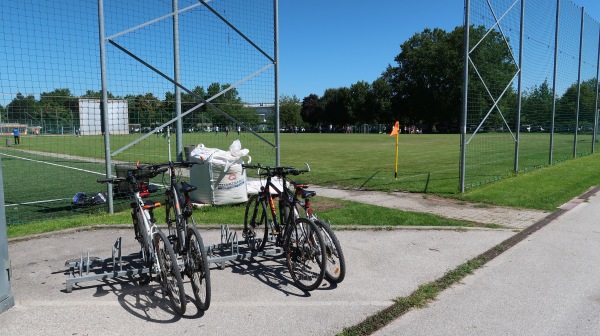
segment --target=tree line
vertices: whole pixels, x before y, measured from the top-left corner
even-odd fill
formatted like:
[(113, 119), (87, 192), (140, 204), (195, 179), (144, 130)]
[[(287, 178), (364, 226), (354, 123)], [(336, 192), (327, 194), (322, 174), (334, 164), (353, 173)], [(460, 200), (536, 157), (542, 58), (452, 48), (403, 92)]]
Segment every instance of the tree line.
[[(0, 113), (3, 122), (21, 122), (25, 120), (33, 122), (40, 120), (54, 120), (57, 124), (74, 125), (79, 125), (79, 98), (101, 99), (101, 91), (88, 90), (82, 96), (76, 96), (67, 87), (47, 92), (41, 93), (39, 100), (32, 95), (25, 95), (18, 93), (6, 107), (0, 106)], [(224, 112), (251, 127), (258, 122), (254, 109), (246, 107), (237, 90), (228, 84), (211, 83), (206, 90), (201, 86), (196, 86), (191, 93), (181, 93), (181, 109), (183, 113), (199, 104), (199, 97), (205, 100), (213, 98), (210, 102)], [(108, 99), (122, 99), (128, 102), (129, 123), (139, 124), (143, 127), (155, 126), (171, 120), (175, 114), (176, 105), (175, 94), (167, 91), (163, 100), (150, 93), (133, 95), (117, 96), (109, 92)], [(183, 118), (183, 129), (191, 129), (205, 125), (226, 125), (232, 122), (222, 114), (204, 105)]]
[[(401, 52), (394, 58), (395, 64), (387, 67), (379, 78), (371, 83), (360, 81), (347, 87), (327, 89), (322, 95), (312, 94), (305, 96), (296, 111), (300, 115), (295, 117), (282, 115), (282, 124), (288, 120), (296, 124), (299, 120), (311, 126), (328, 125), (392, 124), (398, 120), (403, 125), (419, 125), (429, 132), (458, 131), (462, 116), (463, 77), (464, 67), (464, 27), (458, 27), (449, 32), (441, 29), (426, 29), (414, 35), (400, 46)], [(484, 27), (470, 27), (470, 46), (478, 45), (470, 55), (477, 68), (469, 70), (469, 119), (476, 123), (486, 120), (482, 128), (492, 130), (505, 130), (516, 127), (518, 111), (518, 92), (515, 85), (518, 68), (507, 45), (508, 41), (497, 31), (488, 32)], [(547, 81), (526, 89), (522, 93), (521, 124), (534, 124), (549, 128), (552, 114), (552, 104), (556, 98), (556, 126), (573, 128), (577, 99), (578, 85), (574, 82), (561, 96), (555, 97)], [(580, 118), (584, 123), (592, 121), (596, 94), (596, 78), (581, 82)], [(286, 97), (288, 101), (297, 103), (297, 99)], [(497, 107), (492, 109), (495, 103), (490, 96), (497, 100)]]

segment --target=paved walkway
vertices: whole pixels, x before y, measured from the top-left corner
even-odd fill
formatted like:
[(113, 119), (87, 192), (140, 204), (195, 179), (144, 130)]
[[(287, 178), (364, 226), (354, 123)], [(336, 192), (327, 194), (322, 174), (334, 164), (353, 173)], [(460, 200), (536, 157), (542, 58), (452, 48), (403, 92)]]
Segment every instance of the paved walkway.
[(386, 193), (374, 191), (363, 191), (336, 189), (331, 189), (314, 186), (310, 188), (316, 191), (318, 195), (392, 208), (408, 211), (430, 213), (449, 218), (471, 221), (484, 224), (498, 224), (507, 227), (522, 229), (527, 227), (546, 217), (550, 213), (543, 211), (485, 205), (444, 198), (429, 194), (403, 193)]

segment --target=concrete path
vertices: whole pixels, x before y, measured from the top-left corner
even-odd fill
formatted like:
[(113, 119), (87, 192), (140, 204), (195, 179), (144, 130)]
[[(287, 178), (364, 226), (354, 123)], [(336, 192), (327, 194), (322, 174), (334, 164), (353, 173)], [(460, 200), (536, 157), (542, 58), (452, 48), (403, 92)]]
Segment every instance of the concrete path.
[[(174, 316), (159, 287), (155, 285), (140, 287), (133, 282), (97, 281), (82, 283), (70, 293), (65, 292), (65, 260), (79, 256), (80, 251), (90, 251), (92, 256), (110, 257), (112, 244), (119, 236), (123, 237), (123, 254), (136, 252), (139, 248), (130, 229), (124, 230), (96, 230), (72, 233), (58, 233), (49, 237), (9, 243), (9, 252), (13, 267), (12, 283), (15, 306), (0, 315), (0, 332), (3, 336), (46, 335), (181, 335), (185, 334), (226, 335), (333, 335), (390, 305), (393, 298), (410, 294), (421, 284), (438, 278), (451, 269), (494, 246), (514, 234), (513, 230), (480, 230), (453, 231), (447, 230), (339, 231), (338, 236), (343, 245), (348, 270), (345, 281), (335, 287), (325, 282), (320, 289), (307, 293), (298, 290), (291, 281), (284, 260), (266, 259), (262, 261), (229, 263), (224, 270), (212, 268), (212, 305), (206, 313), (198, 313), (191, 297), (185, 317)], [(202, 230), (205, 241), (212, 244), (220, 240), (218, 230)], [(186, 290), (191, 290), (190, 284), (186, 284)]]
[(544, 211), (493, 206), (445, 198), (429, 194), (407, 193), (385, 193), (374, 191), (364, 191), (337, 189), (331, 189), (314, 186), (310, 189), (317, 191), (317, 195), (392, 208), (408, 211), (430, 213), (449, 218), (471, 221), (484, 224), (498, 224), (507, 227), (522, 229), (546, 217), (549, 213)]
[(428, 308), (411, 311), (380, 331), (376, 335), (577, 335), (600, 335), (600, 266), (600, 196), (594, 195), (585, 202), (574, 203), (572, 209), (525, 240), (516, 245), (461, 282), (443, 293)]

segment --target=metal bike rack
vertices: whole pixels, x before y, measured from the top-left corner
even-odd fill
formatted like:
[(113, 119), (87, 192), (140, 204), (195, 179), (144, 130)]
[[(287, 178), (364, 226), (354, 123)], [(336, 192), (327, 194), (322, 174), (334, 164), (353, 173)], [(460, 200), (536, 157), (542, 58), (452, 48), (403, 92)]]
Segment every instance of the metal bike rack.
[(257, 257), (272, 256), (276, 256), (283, 253), (283, 249), (279, 247), (266, 248), (261, 251), (254, 251), (249, 248), (246, 243), (241, 243), (238, 241), (237, 232), (231, 231), (228, 225), (221, 225), (221, 241), (219, 244), (209, 245), (205, 246), (208, 256), (208, 262), (217, 264), (220, 269), (225, 269), (225, 261), (242, 260)]
[[(90, 281), (111, 279), (145, 274), (149, 273), (149, 269), (143, 265), (143, 261), (141, 252), (136, 253), (126, 256), (122, 255), (121, 237), (119, 237), (112, 247), (112, 257), (106, 258), (90, 257), (89, 252), (82, 252), (78, 258), (65, 261), (65, 266), (68, 267), (65, 292), (71, 293), (75, 284)], [(283, 249), (279, 247), (272, 247), (266, 248), (261, 251), (254, 251), (244, 242), (239, 242), (237, 232), (231, 230), (228, 225), (221, 225), (221, 243), (205, 246), (208, 256), (208, 262), (216, 264), (220, 269), (224, 269), (226, 261), (241, 260), (247, 260), (255, 257), (276, 256), (283, 254)]]
[[(123, 257), (121, 249), (121, 236), (116, 241), (112, 248), (112, 257), (103, 259), (95, 257), (90, 257), (89, 252), (85, 253), (81, 253), (79, 259), (73, 259), (65, 261), (65, 266), (69, 267), (65, 290), (68, 293), (72, 292), (74, 284), (82, 282), (98, 280), (103, 280), (122, 277), (129, 277), (136, 274), (139, 275), (149, 273), (148, 267), (135, 267), (136, 264), (142, 263), (141, 253), (137, 253)], [(111, 265), (112, 271), (106, 271)]]

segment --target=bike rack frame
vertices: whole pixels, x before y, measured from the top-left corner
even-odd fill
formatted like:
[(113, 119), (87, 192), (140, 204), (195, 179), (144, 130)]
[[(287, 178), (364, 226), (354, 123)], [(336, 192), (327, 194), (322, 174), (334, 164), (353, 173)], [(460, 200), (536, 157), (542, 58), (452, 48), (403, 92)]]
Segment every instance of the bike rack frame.
[[(116, 241), (112, 248), (112, 257), (103, 259), (90, 256), (88, 251), (84, 259), (84, 252), (81, 253), (79, 259), (65, 261), (65, 266), (69, 267), (65, 291), (68, 293), (72, 292), (75, 283), (98, 280), (103, 280), (128, 276), (129, 277), (136, 274), (140, 275), (149, 273), (148, 267), (134, 267), (135, 261), (139, 259), (141, 263), (141, 253), (137, 253), (124, 257), (122, 256), (121, 245), (121, 236)], [(105, 269), (112, 262), (112, 271), (97, 273), (96, 271)], [(126, 262), (126, 269), (124, 269), (124, 258)]]
[[(111, 279), (146, 274), (150, 272), (148, 267), (138, 265), (143, 263), (141, 252), (136, 253), (126, 256), (122, 256), (121, 241), (121, 237), (119, 237), (112, 247), (112, 258), (106, 258), (90, 257), (89, 252), (85, 253), (83, 251), (78, 259), (70, 259), (65, 262), (65, 266), (68, 267), (65, 292), (71, 293), (75, 284), (82, 282)], [(208, 262), (216, 264), (220, 270), (224, 269), (226, 261), (243, 260), (247, 260), (255, 257), (276, 256), (283, 254), (283, 249), (279, 247), (266, 248), (261, 251), (253, 251), (244, 243), (240, 243), (238, 239), (237, 232), (231, 230), (228, 225), (221, 225), (221, 243), (205, 246), (208, 256)]]

